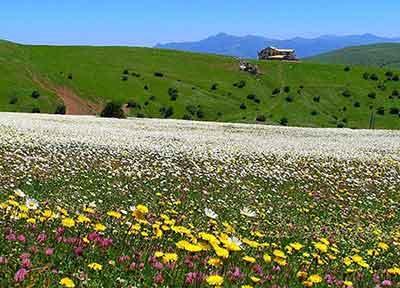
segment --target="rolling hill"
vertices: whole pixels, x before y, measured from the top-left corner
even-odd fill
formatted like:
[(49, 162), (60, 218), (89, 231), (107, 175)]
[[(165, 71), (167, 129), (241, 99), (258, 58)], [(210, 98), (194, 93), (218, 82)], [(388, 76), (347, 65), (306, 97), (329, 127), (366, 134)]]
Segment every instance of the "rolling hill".
[(330, 64), (364, 65), (367, 66), (376, 66), (388, 68), (395, 68), (400, 69), (400, 44), (390, 43), (380, 44), (370, 45), (351, 47), (327, 53), (320, 55), (307, 59), (307, 60), (315, 62)]
[(238, 61), (230, 57), (156, 49), (119, 47), (77, 47), (28, 46), (5, 42), (0, 42), (0, 111), (54, 113), (64, 102), (68, 114), (94, 114), (99, 112), (107, 101), (112, 100), (127, 104), (126, 111), (129, 116), (142, 117), (169, 118), (232, 122), (257, 123), (276, 124), (295, 126), (369, 128), (371, 115), (375, 115), (375, 128), (400, 129), (400, 118), (398, 114), (400, 81), (396, 81), (400, 72), (394, 71), (389, 78), (386, 69), (355, 67), (346, 72), (343, 65), (328, 65), (313, 63), (255, 62), (262, 74), (255, 76), (240, 70)]
[(189, 42), (184, 42), (157, 44), (154, 48), (170, 49), (184, 51), (232, 56), (244, 58), (257, 58), (259, 51), (268, 46), (274, 46), (282, 48), (291, 48), (295, 49), (298, 57), (303, 58), (309, 57), (347, 47), (352, 46), (365, 45), (377, 43), (396, 42), (400, 42), (400, 38), (389, 38), (381, 37), (371, 34), (341, 36), (331, 35), (326, 35), (315, 38), (304, 38), (298, 37), (284, 40), (267, 38), (259, 36), (247, 35), (249, 36), (235, 36), (224, 33), (220, 33), (199, 41)]

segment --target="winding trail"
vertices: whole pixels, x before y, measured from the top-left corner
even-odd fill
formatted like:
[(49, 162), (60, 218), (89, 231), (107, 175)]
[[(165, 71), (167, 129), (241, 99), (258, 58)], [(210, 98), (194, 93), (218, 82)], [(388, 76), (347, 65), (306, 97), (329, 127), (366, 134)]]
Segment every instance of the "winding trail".
[(63, 102), (66, 108), (66, 115), (95, 115), (101, 111), (101, 105), (93, 103), (88, 100), (83, 99), (76, 94), (72, 89), (66, 86), (58, 86), (52, 83), (47, 79), (42, 79), (32, 72), (28, 70), (28, 74), (29, 73), (33, 82), (38, 85), (43, 89), (51, 92), (56, 94)]

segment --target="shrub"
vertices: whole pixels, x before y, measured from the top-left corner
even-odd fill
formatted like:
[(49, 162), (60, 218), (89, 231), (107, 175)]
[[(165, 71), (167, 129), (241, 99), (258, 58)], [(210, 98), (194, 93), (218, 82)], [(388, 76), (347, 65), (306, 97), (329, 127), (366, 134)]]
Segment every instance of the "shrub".
[(398, 80), (399, 82), (400, 78), (399, 75), (394, 75), (392, 79), (392, 80), (397, 82)]
[(376, 93), (374, 92), (372, 92), (368, 94), (368, 98), (372, 99), (376, 99)]
[(127, 69), (125, 69), (122, 74), (125, 75), (129, 75), (129, 70)]
[(290, 91), (290, 87), (289, 86), (285, 86), (284, 88), (284, 92), (287, 93), (291, 92)]
[(397, 90), (393, 90), (392, 95), (394, 97), (399, 97), (400, 96), (400, 92)]
[(294, 101), (294, 100), (293, 96), (290, 96), (290, 95), (286, 97), (285, 100), (290, 103)]
[(363, 79), (368, 80), (370, 79), (370, 74), (367, 72), (366, 71), (363, 75)]
[(260, 99), (256, 98), (255, 97), (254, 101), (257, 105), (258, 104), (262, 101)]
[(140, 78), (141, 76), (142, 75), (136, 72), (132, 72), (131, 75), (137, 78)]
[(185, 114), (184, 114), (182, 118), (184, 120), (192, 120), (192, 119), (191, 115)]
[(391, 71), (387, 71), (385, 74), (386, 77), (388, 78), (392, 78), (393, 76), (393, 72)]
[(344, 128), (345, 127), (345, 123), (341, 122), (340, 121), (337, 125), (337, 128)]
[(196, 112), (197, 117), (200, 119), (204, 118), (204, 114), (205, 115), (203, 111), (200, 109)]
[(256, 95), (254, 94), (249, 94), (247, 97), (247, 99), (252, 100), (256, 99)]
[(243, 103), (240, 104), (240, 109), (243, 110), (247, 109), (247, 106)]
[(396, 107), (392, 107), (391, 109), (390, 107), (389, 113), (393, 115), (395, 115), (399, 114), (400, 117), (400, 109)]
[(280, 119), (279, 123), (284, 126), (287, 126), (288, 124), (288, 119), (285, 117), (284, 117)]
[(156, 96), (153, 95), (149, 97), (149, 100), (152, 101), (156, 100)]
[(256, 121), (261, 122), (265, 122), (266, 121), (266, 117), (263, 115), (259, 115), (256, 117)]
[(18, 98), (16, 96), (12, 96), (9, 101), (9, 104), (13, 105), (17, 103), (18, 102)]
[(168, 93), (170, 97), (171, 101), (176, 101), (177, 98), (179, 93), (177, 88), (169, 88)]
[(342, 95), (347, 98), (350, 97), (351, 97), (351, 92), (350, 91), (346, 89), (346, 90), (342, 92)]
[(379, 77), (374, 73), (370, 75), (370, 79), (374, 81), (378, 81), (379, 79)]
[(35, 99), (38, 99), (41, 95), (39, 91), (36, 90), (32, 92), (31, 97)]
[(40, 108), (36, 107), (35, 107), (33, 108), (32, 108), (31, 112), (34, 113), (41, 113)]
[(318, 111), (314, 110), (311, 112), (312, 117), (313, 116), (317, 116), (319, 114)]
[(144, 104), (144, 106), (148, 106), (149, 105), (149, 101), (145, 101)]
[(108, 118), (119, 118), (121, 119), (126, 118), (126, 117), (121, 107), (121, 105), (115, 102), (111, 102), (107, 103), (100, 115), (101, 117)]
[(380, 115), (384, 115), (385, 114), (385, 110), (384, 107), (381, 107), (377, 108), (377, 114)]
[(234, 87), (240, 88), (240, 89), (245, 87), (246, 85), (246, 81), (242, 80), (240, 80), (240, 81), (233, 84)]
[(121, 78), (122, 81), (128, 81), (129, 78), (128, 75), (123, 75)]
[(346, 66), (344, 69), (345, 72), (348, 72), (352, 69), (348, 66)]
[(275, 88), (272, 92), (273, 95), (276, 95), (280, 93), (281, 91), (281, 89), (279, 88)]
[(173, 107), (162, 107), (160, 110), (161, 115), (165, 118), (168, 118), (172, 116), (174, 112), (173, 109)]
[(357, 108), (358, 108), (362, 105), (359, 104), (361, 103), (357, 101), (358, 102), (356, 102), (352, 105)]
[(382, 83), (378, 85), (377, 88), (381, 90), (381, 91), (385, 91), (386, 89), (386, 88), (385, 84)]
[(161, 72), (156, 72), (155, 71), (154, 76), (157, 77), (163, 78), (164, 76), (165, 75)]
[(136, 114), (136, 117), (139, 118), (143, 118), (146, 116), (142, 113), (140, 112)]
[(72, 73), (69, 73), (67, 78), (70, 80), (74, 79), (73, 78), (73, 77)]
[(145, 91), (149, 90), (149, 86), (147, 84), (144, 86), (144, 90), (147, 90)]
[(63, 104), (61, 104), (57, 106), (55, 112), (53, 113), (57, 114), (62, 115), (66, 114), (66, 106)]
[(315, 96), (313, 99), (314, 102), (319, 103), (320, 101), (320, 96)]
[(218, 85), (219, 84), (216, 83), (212, 84), (211, 89), (212, 90), (214, 91), (218, 89)]
[(197, 111), (197, 107), (193, 105), (187, 105), (186, 107), (186, 111), (188, 111), (191, 115), (195, 115)]

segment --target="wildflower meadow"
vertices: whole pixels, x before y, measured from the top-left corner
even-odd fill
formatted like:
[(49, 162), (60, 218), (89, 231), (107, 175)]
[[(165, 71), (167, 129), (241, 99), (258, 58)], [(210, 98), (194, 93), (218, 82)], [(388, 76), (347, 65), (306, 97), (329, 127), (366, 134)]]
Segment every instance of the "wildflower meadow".
[(0, 287), (284, 287), (288, 288), (305, 287), (400, 287), (400, 132), (378, 130), (314, 129), (147, 119), (114, 120), (83, 116), (61, 116), (0, 113)]

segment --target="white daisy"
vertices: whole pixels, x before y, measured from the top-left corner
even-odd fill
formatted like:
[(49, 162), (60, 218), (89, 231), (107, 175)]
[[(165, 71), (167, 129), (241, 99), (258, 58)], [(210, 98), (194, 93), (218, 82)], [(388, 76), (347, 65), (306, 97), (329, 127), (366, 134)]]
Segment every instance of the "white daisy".
[(243, 215), (251, 218), (255, 218), (257, 217), (257, 213), (247, 207), (246, 207), (242, 209), (241, 208), (240, 213)]
[(15, 195), (21, 198), (25, 198), (26, 196), (26, 195), (21, 189), (18, 189), (14, 190)]
[(216, 219), (218, 218), (218, 214), (216, 213), (212, 210), (208, 208), (205, 208), (205, 215), (210, 218), (215, 220)]
[(31, 210), (35, 210), (38, 209), (39, 205), (39, 202), (36, 200), (32, 198), (27, 198), (25, 204), (27, 208)]

